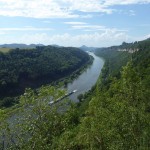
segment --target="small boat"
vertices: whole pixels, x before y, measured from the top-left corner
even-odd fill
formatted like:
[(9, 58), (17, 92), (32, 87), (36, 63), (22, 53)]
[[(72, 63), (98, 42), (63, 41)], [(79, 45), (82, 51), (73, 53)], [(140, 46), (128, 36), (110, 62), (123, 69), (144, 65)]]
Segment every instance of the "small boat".
[(76, 92), (78, 91), (76, 90), (74, 90), (70, 92), (65, 94), (65, 95), (59, 98), (55, 101), (51, 101), (47, 104), (52, 105), (58, 102), (71, 95)]
[(77, 90), (73, 90), (73, 93), (77, 92)]

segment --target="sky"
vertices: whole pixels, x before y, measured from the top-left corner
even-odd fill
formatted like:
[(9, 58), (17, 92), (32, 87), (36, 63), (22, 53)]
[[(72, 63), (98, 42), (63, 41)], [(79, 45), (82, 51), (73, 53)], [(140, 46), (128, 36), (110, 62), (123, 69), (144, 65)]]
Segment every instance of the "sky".
[(0, 0), (0, 44), (20, 43), (31, 44), (31, 43), (38, 44), (43, 44), (48, 45), (55, 44), (63, 46), (73, 46), (78, 47), (83, 45), (97, 47), (106, 47), (114, 45), (119, 45), (123, 42), (132, 42), (136, 41), (143, 40), (150, 37), (150, 0)]

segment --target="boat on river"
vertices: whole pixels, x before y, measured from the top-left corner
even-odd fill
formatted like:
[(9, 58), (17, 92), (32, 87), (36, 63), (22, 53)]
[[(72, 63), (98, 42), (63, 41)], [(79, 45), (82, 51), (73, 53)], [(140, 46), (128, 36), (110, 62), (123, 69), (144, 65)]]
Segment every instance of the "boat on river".
[(49, 105), (53, 105), (53, 104), (57, 103), (67, 97), (77, 92), (77, 90), (74, 90), (70, 92), (65, 94), (65, 95), (59, 98), (55, 101), (51, 101), (50, 100)]

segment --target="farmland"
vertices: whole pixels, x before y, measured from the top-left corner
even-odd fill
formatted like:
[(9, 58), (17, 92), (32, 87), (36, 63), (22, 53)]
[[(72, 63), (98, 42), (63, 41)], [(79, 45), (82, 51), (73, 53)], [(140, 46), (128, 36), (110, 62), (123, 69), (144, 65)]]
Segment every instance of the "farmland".
[(10, 51), (10, 48), (0, 48), (0, 52), (6, 53)]

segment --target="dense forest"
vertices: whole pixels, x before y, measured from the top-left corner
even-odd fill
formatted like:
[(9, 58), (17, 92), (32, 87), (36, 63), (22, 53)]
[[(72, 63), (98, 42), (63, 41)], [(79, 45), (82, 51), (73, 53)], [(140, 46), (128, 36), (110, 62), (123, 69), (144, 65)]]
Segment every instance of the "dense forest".
[[(23, 109), (18, 110), (18, 114), (24, 114), (23, 117), (19, 117), (14, 124), (12, 123), (10, 127), (9, 124), (6, 120), (8, 113), (4, 110), (0, 110), (1, 118), (0, 116), (1, 122), (0, 126), (1, 128), (1, 149), (6, 149), (4, 148), (25, 150), (32, 149), (40, 149), (47, 150), (51, 149), (64, 150), (136, 150), (150, 150), (150, 98), (150, 84), (150, 40), (148, 39), (144, 41), (127, 44), (127, 46), (131, 45), (134, 49), (134, 43), (138, 51), (131, 53), (128, 51), (118, 51), (125, 43), (120, 46), (101, 49), (96, 49), (96, 54), (105, 59), (104, 67), (97, 83), (91, 90), (82, 97), (82, 101), (78, 104), (74, 104), (67, 100), (52, 107), (47, 105), (48, 98), (47, 97), (49, 94), (55, 100), (66, 92), (62, 91), (50, 86), (40, 88), (37, 94), (31, 89), (26, 90), (25, 94), (20, 97), (20, 104)], [(25, 109), (31, 105), (30, 109)]]
[(36, 49), (14, 49), (7, 53), (4, 53), (0, 52), (0, 99), (4, 98), (0, 105), (4, 105), (6, 106), (10, 104), (12, 100), (11, 97), (24, 92), (24, 89), (28, 87), (34, 88), (39, 87), (42, 85), (46, 84), (66, 76), (72, 73), (79, 68), (84, 65), (89, 61), (89, 55), (86, 53), (76, 48), (70, 47), (66, 48), (64, 47), (42, 46), (37, 46)]

